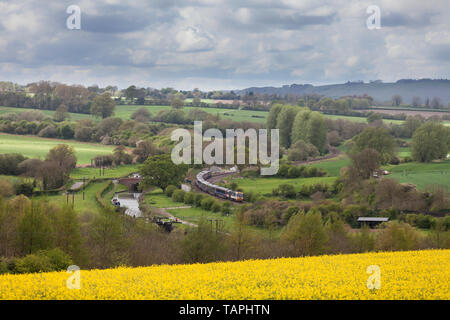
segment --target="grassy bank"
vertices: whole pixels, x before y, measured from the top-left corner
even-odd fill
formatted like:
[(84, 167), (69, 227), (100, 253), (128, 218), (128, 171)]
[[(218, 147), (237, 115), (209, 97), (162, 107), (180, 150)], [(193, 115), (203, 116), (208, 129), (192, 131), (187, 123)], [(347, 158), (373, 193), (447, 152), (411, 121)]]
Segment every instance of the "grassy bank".
[(106, 146), (101, 144), (89, 143), (85, 143), (72, 140), (42, 138), (35, 136), (28, 136), (5, 134), (0, 134), (0, 153), (17, 153), (22, 154), (27, 157), (44, 159), (50, 150), (58, 144), (66, 144), (74, 148), (77, 158), (77, 164), (90, 164), (91, 159), (98, 155), (105, 154), (111, 154), (114, 148), (113, 146)]

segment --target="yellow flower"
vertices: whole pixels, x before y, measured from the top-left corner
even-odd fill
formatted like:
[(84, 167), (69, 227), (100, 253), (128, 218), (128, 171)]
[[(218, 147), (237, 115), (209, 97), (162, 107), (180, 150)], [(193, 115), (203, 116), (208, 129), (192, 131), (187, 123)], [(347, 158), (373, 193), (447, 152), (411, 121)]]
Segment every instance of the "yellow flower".
[[(426, 251), (390, 252), (263, 260), (255, 260), (236, 262), (132, 268), (121, 267), (117, 269), (80, 271), (81, 289), (69, 289), (66, 284), (69, 274), (65, 272), (0, 276), (0, 299), (235, 299), (240, 300), (255, 299), (450, 299), (450, 270), (448, 264), (450, 257), (450, 250), (424, 250)], [(367, 273), (368, 266), (379, 266), (380, 289), (368, 289), (368, 279), (377, 275)]]

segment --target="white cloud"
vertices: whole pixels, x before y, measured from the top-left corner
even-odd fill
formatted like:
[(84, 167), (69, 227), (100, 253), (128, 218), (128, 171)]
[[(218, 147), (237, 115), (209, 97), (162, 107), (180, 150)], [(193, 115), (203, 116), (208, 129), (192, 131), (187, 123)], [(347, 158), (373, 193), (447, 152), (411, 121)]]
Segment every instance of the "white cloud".
[(429, 32), (425, 35), (425, 39), (428, 44), (433, 45), (446, 45), (450, 44), (450, 31), (447, 31), (443, 30), (441, 31), (435, 31)]
[(179, 46), (178, 49), (180, 51), (198, 51), (211, 50), (214, 46), (214, 41), (213, 37), (209, 34), (201, 30), (197, 27), (189, 27), (177, 33), (176, 40)]
[[(183, 88), (204, 87), (228, 88), (258, 85), (278, 85), (301, 81), (315, 84), (353, 80), (383, 79), (387, 81), (409, 76), (416, 78), (431, 76), (441, 78), (449, 77), (450, 43), (450, 1), (438, 0), (432, 2), (419, 0), (362, 0), (358, 1), (338, 0), (250, 0), (245, 2), (234, 0), (167, 0), (144, 1), (123, 0), (77, 1), (82, 11), (82, 28), (89, 16), (91, 29), (73, 32), (65, 29), (66, 5), (64, 1), (41, 1), (37, 7), (34, 0), (0, 1), (0, 67), (2, 78), (23, 83), (43, 79), (90, 84), (115, 84), (125, 87), (131, 84), (156, 87), (168, 85)], [(371, 4), (379, 4), (382, 12), (382, 29), (369, 31), (366, 27), (366, 7)], [(383, 27), (383, 17), (387, 15), (389, 24)], [(105, 23), (114, 24), (111, 29)]]

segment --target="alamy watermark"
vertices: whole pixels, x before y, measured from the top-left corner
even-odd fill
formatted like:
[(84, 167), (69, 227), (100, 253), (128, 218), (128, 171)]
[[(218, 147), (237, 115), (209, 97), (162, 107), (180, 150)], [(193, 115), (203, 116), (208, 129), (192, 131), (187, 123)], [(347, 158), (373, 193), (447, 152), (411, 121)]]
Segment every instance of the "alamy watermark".
[[(226, 129), (225, 139), (220, 129), (207, 129), (202, 135), (202, 121), (194, 121), (193, 154), (193, 163), (192, 160), (192, 140), (191, 133), (185, 129), (177, 129), (172, 132), (171, 140), (180, 142), (172, 149), (171, 156), (172, 161), (176, 164), (204, 164), (211, 165), (215, 164), (219, 165), (228, 164), (226, 165), (245, 164), (254, 165), (259, 164), (270, 167), (261, 167), (261, 175), (274, 175), (278, 172), (279, 164), (279, 129), (274, 129), (270, 130), (270, 156), (268, 153), (268, 130), (264, 129), (260, 129), (258, 133), (253, 127), (245, 131), (242, 129)], [(203, 150), (203, 141), (212, 141)], [(248, 153), (248, 163), (246, 163), (246, 156)], [(225, 142), (225, 159), (224, 156), (224, 140)], [(246, 143), (246, 139), (248, 139), (248, 149)]]
[(378, 291), (381, 287), (381, 270), (379, 266), (377, 265), (371, 265), (367, 267), (366, 272), (366, 273), (370, 275), (367, 280), (366, 285), (368, 289), (372, 290), (377, 289)]
[(366, 13), (371, 15), (367, 18), (366, 23), (366, 25), (369, 30), (381, 29), (381, 10), (379, 6), (375, 5), (371, 5), (366, 9)]
[(81, 272), (79, 267), (75, 265), (72, 265), (67, 268), (67, 273), (71, 274), (66, 281), (66, 285), (69, 290), (77, 289), (77, 290), (81, 289)]
[(71, 15), (67, 18), (66, 23), (66, 25), (69, 30), (80, 30), (81, 28), (81, 10), (79, 6), (75, 5), (71, 5), (66, 9), (66, 13)]

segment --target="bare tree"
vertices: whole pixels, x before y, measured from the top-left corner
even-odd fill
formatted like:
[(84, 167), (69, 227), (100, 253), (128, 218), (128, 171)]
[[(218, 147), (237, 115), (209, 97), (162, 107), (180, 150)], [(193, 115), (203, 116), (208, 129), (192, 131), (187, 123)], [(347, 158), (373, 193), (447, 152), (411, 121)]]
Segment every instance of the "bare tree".
[(440, 98), (435, 96), (431, 101), (431, 107), (435, 109), (437, 109), (441, 108), (442, 104), (441, 103)]
[(392, 102), (393, 106), (400, 106), (403, 101), (402, 97), (399, 95), (394, 95), (392, 98)]
[(412, 102), (412, 106), (417, 107), (421, 106), (422, 102), (420, 97), (415, 96), (414, 98), (413, 96)]

